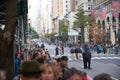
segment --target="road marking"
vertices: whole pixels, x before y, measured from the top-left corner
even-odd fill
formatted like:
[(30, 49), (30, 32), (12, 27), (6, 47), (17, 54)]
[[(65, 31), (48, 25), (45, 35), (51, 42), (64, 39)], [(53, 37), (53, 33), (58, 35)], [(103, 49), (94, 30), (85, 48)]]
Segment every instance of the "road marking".
[[(109, 59), (120, 59), (120, 57), (92, 57), (92, 61), (93, 60), (106, 59), (106, 60)], [(71, 61), (72, 60), (76, 60), (71, 57), (68, 57), (69, 60)], [(82, 58), (78, 60), (83, 60), (83, 58)]]
[(116, 78), (114, 78), (116, 77), (112, 77), (111, 76), (112, 80), (120, 80)]
[(94, 57), (91, 59), (120, 59), (120, 57)]

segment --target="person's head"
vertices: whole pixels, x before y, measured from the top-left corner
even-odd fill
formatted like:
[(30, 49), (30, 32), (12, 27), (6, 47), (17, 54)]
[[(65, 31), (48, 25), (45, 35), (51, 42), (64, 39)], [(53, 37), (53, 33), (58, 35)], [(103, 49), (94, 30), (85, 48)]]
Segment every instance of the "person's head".
[(55, 70), (56, 76), (57, 79), (61, 78), (63, 74), (62, 71), (62, 69), (56, 59), (52, 59), (52, 64)]
[(20, 72), (22, 80), (39, 80), (39, 77), (41, 72), (39, 66), (40, 66), (38, 62), (36, 61), (25, 61), (22, 65), (21, 69), (20, 67)]
[(60, 62), (62, 65), (67, 67), (68, 63), (68, 57), (67, 56), (63, 56), (60, 58)]
[(60, 66), (56, 59), (52, 59), (52, 63), (54, 66), (55, 67), (58, 69), (60, 69)]
[(42, 64), (40, 67), (41, 72), (40, 79), (43, 80), (57, 80), (55, 78), (55, 74), (53, 66), (49, 64), (45, 63), (46, 64)]
[(45, 58), (41, 57), (38, 59), (36, 60), (40, 63), (38, 64), (43, 64), (44, 63), (44, 59)]
[(82, 72), (74, 68), (70, 68), (64, 72), (63, 76), (63, 80), (80, 80), (81, 78), (80, 79), (80, 74), (78, 73)]
[(50, 59), (50, 55), (49, 54), (45, 54), (44, 57), (44, 58), (45, 61), (49, 61)]
[(21, 57), (20, 53), (17, 54), (16, 52), (15, 57), (16, 58), (20, 58)]
[(0, 80), (6, 80), (6, 72), (4, 70), (0, 70)]
[(101, 73), (101, 74), (96, 75), (93, 80), (112, 80), (111, 76), (109, 74), (105, 73)]

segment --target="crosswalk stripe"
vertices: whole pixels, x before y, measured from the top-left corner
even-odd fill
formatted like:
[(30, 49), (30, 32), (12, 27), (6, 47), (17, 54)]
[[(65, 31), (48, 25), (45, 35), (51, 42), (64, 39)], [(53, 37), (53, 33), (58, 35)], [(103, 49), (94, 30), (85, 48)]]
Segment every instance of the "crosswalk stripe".
[[(96, 56), (98, 57), (92, 57), (92, 60), (99, 59), (120, 59), (120, 57), (102, 57)], [(68, 60), (73, 60), (72, 56), (68, 54), (63, 56), (66, 56), (70, 59)], [(51, 57), (56, 57), (57, 58), (62, 56), (64, 55), (57, 55), (59, 56), (51, 55)], [(82, 58), (81, 59), (82, 61)]]
[(120, 59), (120, 57), (94, 57), (91, 59)]
[[(120, 57), (93, 57), (92, 60), (105, 59), (120, 59)], [(68, 60), (73, 60), (72, 57), (67, 57), (70, 59)], [(83, 58), (80, 59), (83, 60)]]

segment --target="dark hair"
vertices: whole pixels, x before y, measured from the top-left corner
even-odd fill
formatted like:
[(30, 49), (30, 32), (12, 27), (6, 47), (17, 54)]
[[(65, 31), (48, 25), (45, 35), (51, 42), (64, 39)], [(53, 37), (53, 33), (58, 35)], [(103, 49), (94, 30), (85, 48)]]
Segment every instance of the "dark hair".
[(59, 59), (62, 60), (68, 60), (68, 57), (67, 56), (63, 56)]
[(45, 58), (41, 57), (38, 59), (36, 60), (41, 64), (45, 63), (44, 62), (44, 59)]
[(83, 72), (79, 70), (75, 69), (77, 68), (71, 67), (73, 68), (70, 68), (64, 72), (63, 76), (63, 80), (66, 80), (75, 74), (79, 74), (77, 75), (82, 74), (83, 74)]
[(111, 76), (109, 74), (105, 73), (101, 73), (101, 74), (96, 75), (93, 80), (112, 80)]

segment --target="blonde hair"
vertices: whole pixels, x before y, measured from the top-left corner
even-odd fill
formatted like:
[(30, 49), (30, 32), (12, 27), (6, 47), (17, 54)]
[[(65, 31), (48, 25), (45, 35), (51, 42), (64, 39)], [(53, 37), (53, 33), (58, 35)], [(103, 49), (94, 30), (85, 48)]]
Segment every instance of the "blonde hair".
[(56, 72), (53, 66), (53, 65), (46, 63), (41, 65), (40, 66), (41, 73), (45, 71), (46, 69), (51, 68), (53, 72), (54, 80), (57, 80), (56, 77), (57, 74), (54, 72)]

